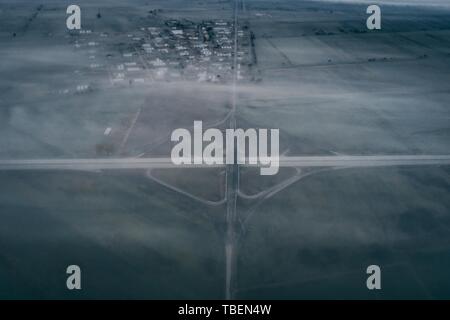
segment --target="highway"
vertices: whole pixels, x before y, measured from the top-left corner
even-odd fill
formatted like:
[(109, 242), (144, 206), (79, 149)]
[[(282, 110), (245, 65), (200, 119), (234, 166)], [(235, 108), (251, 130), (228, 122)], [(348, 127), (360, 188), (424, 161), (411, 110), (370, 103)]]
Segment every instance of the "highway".
[[(8, 160), (0, 160), (0, 171), (13, 170), (81, 170), (114, 170), (137, 169), (158, 169), (181, 168), (198, 168), (225, 167), (225, 165), (212, 165), (200, 164), (196, 165), (192, 164), (176, 165), (172, 163), (171, 158), (116, 158), (100, 159), (93, 158), (91, 159), (30, 159)], [(279, 157), (279, 167), (307, 168), (305, 167), (376, 167), (397, 166), (450, 165), (450, 155), (373, 155), (369, 156), (353, 155), (346, 156), (336, 155), (328, 156), (283, 156)], [(255, 165), (243, 164), (242, 167), (251, 166), (257, 166)]]

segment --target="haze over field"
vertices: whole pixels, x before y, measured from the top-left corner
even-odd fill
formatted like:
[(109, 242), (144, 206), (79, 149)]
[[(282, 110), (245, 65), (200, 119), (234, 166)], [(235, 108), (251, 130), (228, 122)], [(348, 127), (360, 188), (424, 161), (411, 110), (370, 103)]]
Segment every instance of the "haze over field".
[[(450, 5), (449, 1), (375, 1), (382, 4), (382, 30), (367, 30), (365, 7), (373, 1), (223, 0), (186, 1), (182, 0), (78, 1), (82, 11), (82, 30), (67, 30), (65, 1), (0, 1), (0, 60), (0, 125), (0, 298), (59, 298), (252, 299), (365, 298), (369, 299), (450, 298), (450, 105), (450, 11), (441, 8)], [(261, 176), (258, 168), (235, 164), (212, 167), (174, 168), (170, 158), (172, 148), (171, 133), (180, 127), (192, 131), (193, 121), (203, 121), (204, 128), (279, 129), (283, 165), (276, 176)], [(82, 268), (83, 291), (66, 290), (67, 265), (76, 264)], [(383, 291), (366, 289), (366, 268), (373, 263), (381, 266)]]

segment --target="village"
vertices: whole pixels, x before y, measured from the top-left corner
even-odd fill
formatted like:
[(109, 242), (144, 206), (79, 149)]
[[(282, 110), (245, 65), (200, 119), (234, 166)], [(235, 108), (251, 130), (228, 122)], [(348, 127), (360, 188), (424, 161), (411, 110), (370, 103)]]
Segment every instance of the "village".
[[(236, 53), (237, 79), (244, 80), (249, 75), (246, 71), (251, 65), (251, 34), (247, 29), (238, 27), (235, 36), (233, 23), (224, 20), (195, 22), (187, 20), (166, 20), (151, 26), (140, 27), (136, 32), (125, 34), (119, 34), (99, 33), (88, 29), (74, 30), (71, 34), (70, 40), (76, 50), (87, 56), (89, 62), (82, 74), (104, 74), (108, 76), (109, 83), (115, 86), (126, 86), (143, 84), (156, 81), (191, 81), (217, 83), (229, 83), (234, 77), (233, 66), (234, 57)], [(85, 92), (92, 88), (93, 84), (82, 83), (76, 88), (76, 92)], [(239, 44), (235, 52), (234, 45), (235, 39)]]

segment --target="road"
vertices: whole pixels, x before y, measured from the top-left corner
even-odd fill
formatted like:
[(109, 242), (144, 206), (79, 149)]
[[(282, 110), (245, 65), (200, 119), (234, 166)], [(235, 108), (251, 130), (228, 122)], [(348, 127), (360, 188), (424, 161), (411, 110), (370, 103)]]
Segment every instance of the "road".
[[(225, 165), (210, 165), (202, 164), (196, 165), (192, 164), (176, 165), (172, 163), (171, 158), (120, 158), (94, 159), (44, 159), (10, 160), (0, 160), (0, 170), (77, 170), (109, 170), (132, 169), (155, 169), (184, 168), (198, 168), (225, 167)], [(292, 167), (296, 168), (315, 167), (370, 167), (403, 166), (440, 165), (450, 165), (450, 155), (384, 155), (362, 156), (336, 156), (281, 156), (279, 159), (280, 167)], [(242, 164), (241, 166), (256, 166), (254, 165)]]
[[(225, 246), (225, 297), (228, 301), (233, 298), (233, 291), (234, 277), (236, 265), (236, 246), (237, 236), (236, 231), (237, 215), (236, 211), (239, 186), (239, 166), (236, 160), (237, 151), (235, 144), (234, 157), (235, 155), (234, 163), (236, 164), (226, 165), (226, 172), (225, 186), (226, 194), (226, 223)], [(233, 23), (234, 27), (233, 70), (232, 93), (232, 109), (230, 113), (229, 124), (228, 128), (236, 129), (237, 91), (237, 83), (238, 79), (237, 68), (238, 34), (238, 10), (239, 0), (234, 0)]]

